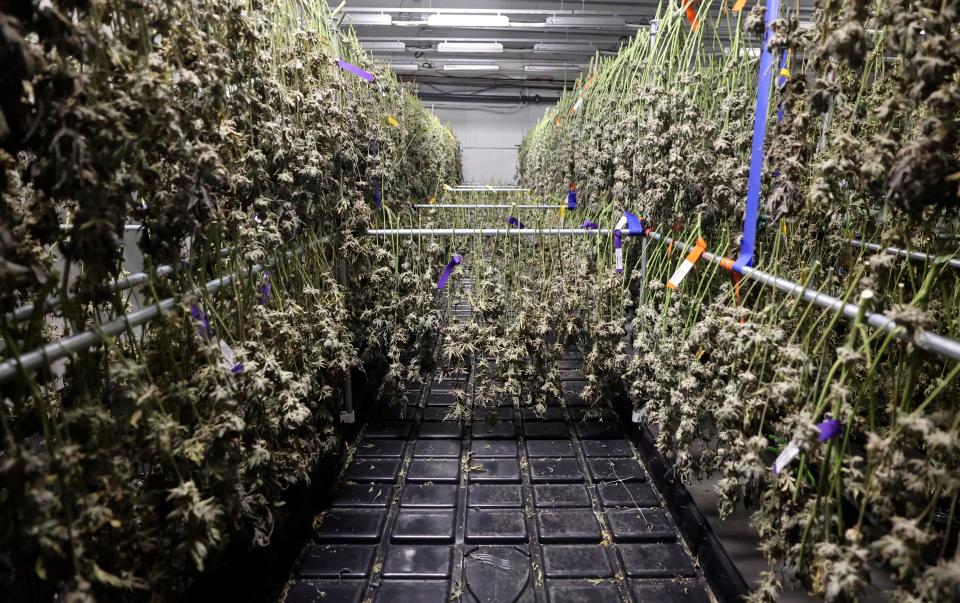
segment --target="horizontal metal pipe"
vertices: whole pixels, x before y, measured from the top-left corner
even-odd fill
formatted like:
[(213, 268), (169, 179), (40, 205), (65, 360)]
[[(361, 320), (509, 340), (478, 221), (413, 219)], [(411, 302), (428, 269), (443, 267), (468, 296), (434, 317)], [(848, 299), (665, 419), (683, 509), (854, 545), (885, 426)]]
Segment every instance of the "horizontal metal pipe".
[[(125, 224), (123, 228), (126, 231), (138, 231), (143, 229), (143, 224)], [(65, 231), (73, 228), (74, 224), (61, 224), (60, 229)]]
[(613, 234), (613, 229), (582, 229), (578, 228), (562, 229), (537, 229), (533, 228), (517, 229), (483, 228), (462, 228), (458, 229), (370, 229), (365, 232), (370, 236), (417, 236), (432, 237), (469, 236), (496, 236), (505, 235), (526, 236), (549, 235), (558, 236), (609, 235)]
[[(107, 338), (118, 335), (127, 329), (143, 325), (157, 317), (163, 312), (173, 308), (178, 301), (174, 298), (167, 298), (132, 313), (120, 316), (100, 324), (93, 328), (59, 340), (0, 363), (0, 383), (7, 381), (22, 371), (31, 371), (93, 346)], [(203, 287), (211, 294), (222, 288), (231, 284), (234, 280), (256, 274), (272, 266), (276, 260), (272, 260), (262, 265), (258, 264), (251, 267), (220, 278), (209, 281)]]
[(412, 208), (419, 209), (461, 209), (504, 209), (508, 208), (527, 209), (554, 209), (556, 210), (561, 208), (560, 204), (551, 205), (539, 204), (453, 204), (435, 203), (433, 204), (414, 204)]
[(489, 186), (480, 186), (476, 187), (451, 187), (448, 192), (530, 192), (529, 188), (496, 187)]
[[(107, 287), (113, 292), (127, 290), (147, 282), (149, 275), (144, 272), (137, 272), (123, 278), (110, 281)], [(17, 322), (28, 320), (33, 316), (35, 305), (31, 303), (18, 307), (6, 315), (6, 320)], [(51, 312), (60, 306), (63, 302), (59, 296), (49, 296), (44, 301), (43, 310), (44, 314)], [(162, 265), (157, 268), (156, 273), (158, 277), (163, 277), (173, 272), (173, 265)], [(225, 257), (232, 251), (229, 247), (218, 251), (218, 257)], [(191, 260), (183, 260), (184, 265), (189, 265)], [(66, 298), (71, 300), (71, 295)]]
[[(798, 283), (749, 267), (743, 267), (739, 273), (764, 285), (774, 287), (794, 297), (798, 297), (830, 311), (841, 312), (846, 318), (856, 318), (860, 308), (855, 304), (844, 301), (836, 297), (805, 287)], [(960, 360), (960, 342), (932, 332), (920, 330), (912, 334), (885, 314), (867, 311), (864, 315), (864, 319), (871, 327), (894, 333), (902, 340), (910, 342), (923, 349), (954, 360)], [(682, 251), (689, 251), (694, 246), (650, 231), (651, 238), (671, 243)], [(714, 264), (723, 265), (724, 261), (732, 266), (733, 260), (708, 252), (703, 252), (702, 258)]]
[[(908, 259), (912, 261), (924, 263), (934, 261), (937, 256), (915, 251), (911, 251), (895, 247), (884, 247), (875, 243), (866, 242), (856, 239), (847, 239), (847, 243), (853, 247), (865, 249), (876, 252), (880, 252)], [(960, 259), (952, 258), (946, 262), (953, 269), (960, 269)]]

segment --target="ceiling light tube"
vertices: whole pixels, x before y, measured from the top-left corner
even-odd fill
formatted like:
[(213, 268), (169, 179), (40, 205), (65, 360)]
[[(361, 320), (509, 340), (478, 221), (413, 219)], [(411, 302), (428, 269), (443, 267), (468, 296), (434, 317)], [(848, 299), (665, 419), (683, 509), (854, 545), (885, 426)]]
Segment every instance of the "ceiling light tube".
[(501, 66), (497, 64), (443, 64), (443, 71), (499, 71)]
[(372, 51), (395, 52), (406, 52), (406, 45), (404, 42), (396, 41), (360, 41), (364, 49)]
[(609, 16), (551, 16), (546, 18), (546, 26), (573, 27), (625, 27), (625, 21), (623, 17)]
[(388, 14), (372, 14), (348, 13), (344, 15), (343, 24), (347, 25), (374, 26), (388, 26), (392, 24), (392, 16)]
[(435, 27), (475, 27), (479, 28), (502, 27), (507, 27), (511, 24), (509, 17), (505, 15), (473, 14), (432, 14), (428, 16), (427, 25)]
[(596, 52), (596, 46), (588, 44), (564, 43), (535, 43), (533, 47), (534, 52), (552, 53), (563, 52)]
[(554, 65), (525, 65), (523, 68), (524, 71), (530, 73), (556, 72), (573, 71), (579, 71), (583, 69), (583, 67), (579, 65), (569, 64), (558, 64)]
[(437, 51), (441, 53), (503, 53), (503, 44), (499, 42), (442, 42), (437, 45)]

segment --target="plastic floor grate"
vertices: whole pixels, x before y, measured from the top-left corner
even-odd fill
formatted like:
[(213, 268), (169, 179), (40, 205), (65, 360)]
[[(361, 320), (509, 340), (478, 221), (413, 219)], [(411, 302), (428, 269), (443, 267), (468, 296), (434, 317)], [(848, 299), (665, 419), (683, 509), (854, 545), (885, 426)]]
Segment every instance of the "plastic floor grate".
[(578, 358), (573, 355), (563, 362), (564, 404), (548, 408), (545, 416), (536, 416), (529, 408), (475, 408), (472, 421), (459, 423), (441, 420), (453, 398), (448, 383), (435, 383), (401, 414), (398, 408), (385, 408), (362, 430), (353, 459), (345, 471), (329, 507), (318, 516), (311, 542), (301, 555), (286, 599), (289, 603), (446, 602), (452, 599), (474, 603), (671, 602), (704, 602), (712, 599), (698, 564), (691, 557), (630, 441), (612, 412), (583, 416), (584, 401), (578, 396), (584, 385)]

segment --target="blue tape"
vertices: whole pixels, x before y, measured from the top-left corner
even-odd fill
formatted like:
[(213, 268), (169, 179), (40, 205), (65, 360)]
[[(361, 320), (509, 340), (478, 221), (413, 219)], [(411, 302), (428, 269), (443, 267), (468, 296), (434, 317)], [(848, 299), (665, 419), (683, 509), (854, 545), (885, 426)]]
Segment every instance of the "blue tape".
[(764, 152), (764, 147), (772, 77), (772, 55), (767, 45), (771, 34), (770, 26), (777, 17), (779, 0), (768, 0), (765, 17), (765, 29), (761, 52), (760, 70), (759, 74), (750, 166), (741, 251), (732, 269), (740, 273), (744, 267), (752, 265), (754, 255)]

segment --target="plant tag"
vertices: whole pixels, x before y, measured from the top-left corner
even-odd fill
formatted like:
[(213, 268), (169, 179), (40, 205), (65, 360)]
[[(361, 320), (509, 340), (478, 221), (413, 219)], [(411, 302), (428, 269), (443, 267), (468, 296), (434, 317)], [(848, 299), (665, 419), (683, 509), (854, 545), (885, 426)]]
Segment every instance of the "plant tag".
[(670, 289), (677, 289), (682, 281), (691, 270), (706, 248), (706, 242), (703, 238), (698, 238), (696, 245), (668, 281), (667, 286)]
[(386, 117), (388, 122), (391, 126), (397, 127), (399, 126), (399, 122), (398, 121), (395, 117), (391, 115), (387, 115)]
[(615, 272), (622, 273), (624, 269), (623, 262), (623, 252), (622, 248), (615, 248)]
[(583, 99), (582, 95), (581, 95), (571, 110), (572, 113), (577, 113), (582, 105), (583, 101)]
[(631, 418), (633, 423), (638, 424), (642, 423), (641, 422), (641, 414), (639, 410), (635, 410), (632, 412), (632, 416)]
[(800, 454), (801, 450), (796, 442), (797, 441), (791, 441), (781, 452), (775, 461), (772, 468), (774, 473), (777, 475), (785, 468)]

